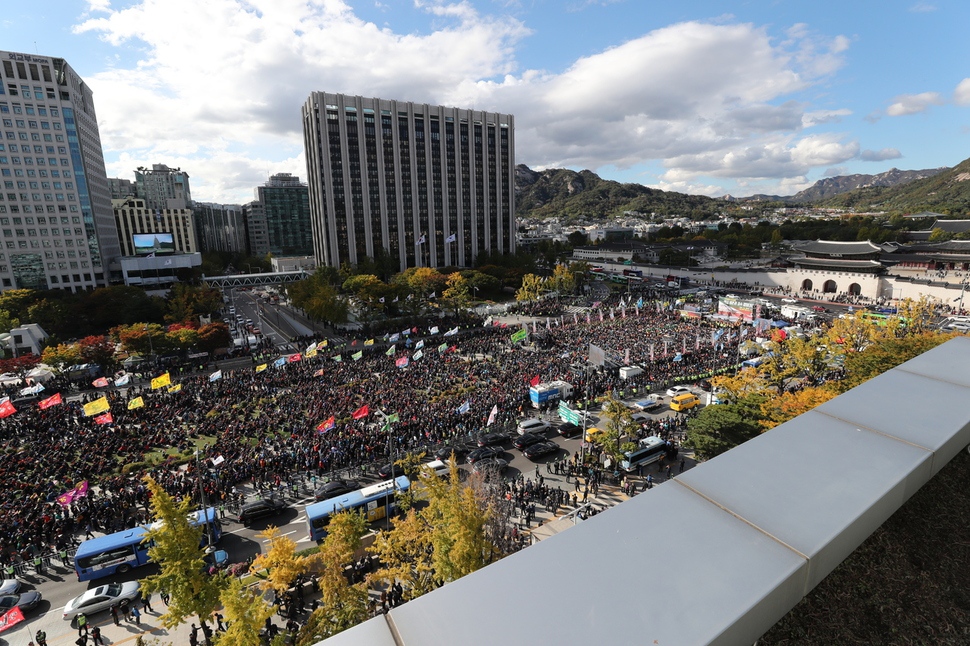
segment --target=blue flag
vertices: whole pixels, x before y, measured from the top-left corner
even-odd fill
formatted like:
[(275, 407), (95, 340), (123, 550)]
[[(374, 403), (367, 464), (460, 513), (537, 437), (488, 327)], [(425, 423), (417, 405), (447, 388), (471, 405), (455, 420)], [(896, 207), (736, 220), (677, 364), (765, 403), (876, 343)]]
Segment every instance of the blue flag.
[(280, 357), (273, 363), (274, 367), (280, 367), (286, 364), (286, 358), (284, 357)]

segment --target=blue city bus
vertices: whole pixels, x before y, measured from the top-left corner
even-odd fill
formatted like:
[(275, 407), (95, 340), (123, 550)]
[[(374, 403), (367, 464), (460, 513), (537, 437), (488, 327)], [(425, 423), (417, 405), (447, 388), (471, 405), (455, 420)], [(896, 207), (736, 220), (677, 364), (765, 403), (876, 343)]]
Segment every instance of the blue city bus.
[[(111, 534), (87, 540), (81, 543), (74, 557), (75, 572), (79, 581), (86, 581), (128, 572), (133, 568), (145, 565), (149, 562), (148, 550), (150, 546), (143, 539), (150, 528), (139, 526)], [(208, 522), (208, 528), (203, 532), (202, 545), (208, 544), (208, 536), (210, 532), (213, 544), (221, 538), (222, 531), (218, 520), (216, 508), (206, 508), (204, 515), (202, 511), (193, 512), (191, 523), (193, 527)]]
[(625, 459), (621, 461), (621, 468), (628, 472), (635, 470), (638, 466), (647, 465), (659, 460), (662, 456), (666, 454), (668, 448), (666, 442), (660, 438), (655, 436), (650, 436), (640, 440), (637, 449), (624, 453)]
[(332, 516), (342, 511), (353, 510), (362, 510), (367, 521), (371, 522), (384, 518), (388, 507), (393, 510), (397, 507), (394, 495), (396, 491), (408, 491), (411, 485), (410, 479), (402, 475), (393, 480), (388, 480), (327, 500), (308, 505), (306, 509), (308, 529), (310, 538), (316, 541), (322, 540), (327, 535), (326, 528)]

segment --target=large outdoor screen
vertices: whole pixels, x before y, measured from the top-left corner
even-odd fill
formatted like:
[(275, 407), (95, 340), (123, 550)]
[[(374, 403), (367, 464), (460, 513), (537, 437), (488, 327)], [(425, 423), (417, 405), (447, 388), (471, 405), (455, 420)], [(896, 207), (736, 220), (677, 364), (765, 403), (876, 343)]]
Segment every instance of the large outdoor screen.
[(135, 255), (166, 254), (170, 254), (175, 253), (174, 237), (172, 232), (159, 232), (157, 233), (133, 234), (133, 242)]

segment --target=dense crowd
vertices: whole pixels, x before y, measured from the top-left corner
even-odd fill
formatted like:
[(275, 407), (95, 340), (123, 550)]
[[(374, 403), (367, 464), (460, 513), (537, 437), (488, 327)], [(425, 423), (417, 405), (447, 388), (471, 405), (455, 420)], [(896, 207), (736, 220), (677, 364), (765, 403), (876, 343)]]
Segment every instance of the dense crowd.
[[(510, 337), (522, 324), (465, 326), (448, 336), (417, 327), (371, 344), (363, 337), (338, 346), (319, 344), (316, 356), (283, 357), (282, 365), (254, 363), (253, 368), (228, 372), (215, 381), (208, 372), (188, 374), (176, 382), (182, 389), (139, 387), (108, 391), (113, 423), (101, 424), (83, 414), (81, 400), (41, 409), (33, 404), (0, 421), (0, 436), (6, 456), (0, 467), (0, 547), (4, 561), (60, 548), (95, 531), (111, 532), (143, 522), (148, 518), (148, 493), (140, 476), (148, 472), (177, 498), (204, 496), (210, 504), (228, 501), (239, 483), (275, 484), (295, 473), (323, 475), (339, 469), (387, 462), (389, 444), (398, 456), (411, 449), (463, 441), (483, 430), (494, 406), (498, 411), (493, 426), (510, 429), (520, 417), (530, 414), (527, 385), (533, 380), (563, 379), (594, 396), (603, 392), (658, 388), (682, 378), (708, 375), (733, 363), (743, 332), (697, 319), (683, 319), (667, 303), (619, 301), (614, 297), (587, 313), (550, 315), (531, 324), (528, 342), (512, 344)], [(642, 364), (644, 372), (631, 380), (620, 380), (616, 370), (575, 370), (586, 361), (589, 342), (604, 348), (611, 364)], [(88, 494), (63, 507), (56, 497), (86, 480), (92, 484)], [(201, 445), (199, 457), (177, 464), (163, 452), (176, 449), (186, 455)], [(389, 434), (384, 430), (383, 415), (398, 414)], [(128, 402), (142, 396), (145, 406), (129, 410)], [(88, 401), (105, 393), (93, 392), (82, 398)], [(333, 417), (333, 428), (321, 423)], [(551, 504), (544, 491), (541, 504)], [(396, 365), (407, 356), (407, 367)]]

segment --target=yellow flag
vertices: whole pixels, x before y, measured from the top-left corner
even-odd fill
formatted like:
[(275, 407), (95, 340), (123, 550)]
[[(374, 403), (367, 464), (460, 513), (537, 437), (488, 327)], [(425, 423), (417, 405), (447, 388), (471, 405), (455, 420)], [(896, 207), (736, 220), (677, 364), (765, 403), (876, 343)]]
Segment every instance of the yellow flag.
[(305, 352), (305, 357), (308, 358), (312, 358), (317, 356), (318, 352), (316, 349), (312, 349), (314, 350), (309, 350)]
[(128, 410), (132, 410), (143, 407), (145, 406), (143, 398), (140, 396), (136, 398), (129, 401), (128, 406), (127, 405)]
[(327, 347), (328, 345), (328, 340), (322, 340), (318, 345), (318, 347)]
[(261, 372), (267, 369), (268, 365), (268, 364), (264, 363), (256, 366), (255, 371), (257, 373)]
[(366, 346), (370, 346), (374, 345), (375, 341), (373, 338), (365, 341), (364, 344)]
[(158, 389), (171, 384), (170, 374), (167, 372), (160, 376), (152, 379), (151, 384), (152, 389)]
[(110, 406), (106, 397), (102, 397), (83, 406), (84, 414), (89, 417), (92, 416), (97, 415), (106, 411), (110, 410)]
[(169, 393), (176, 393), (180, 392), (182, 388), (182, 384), (178, 383), (170, 386), (167, 391)]

